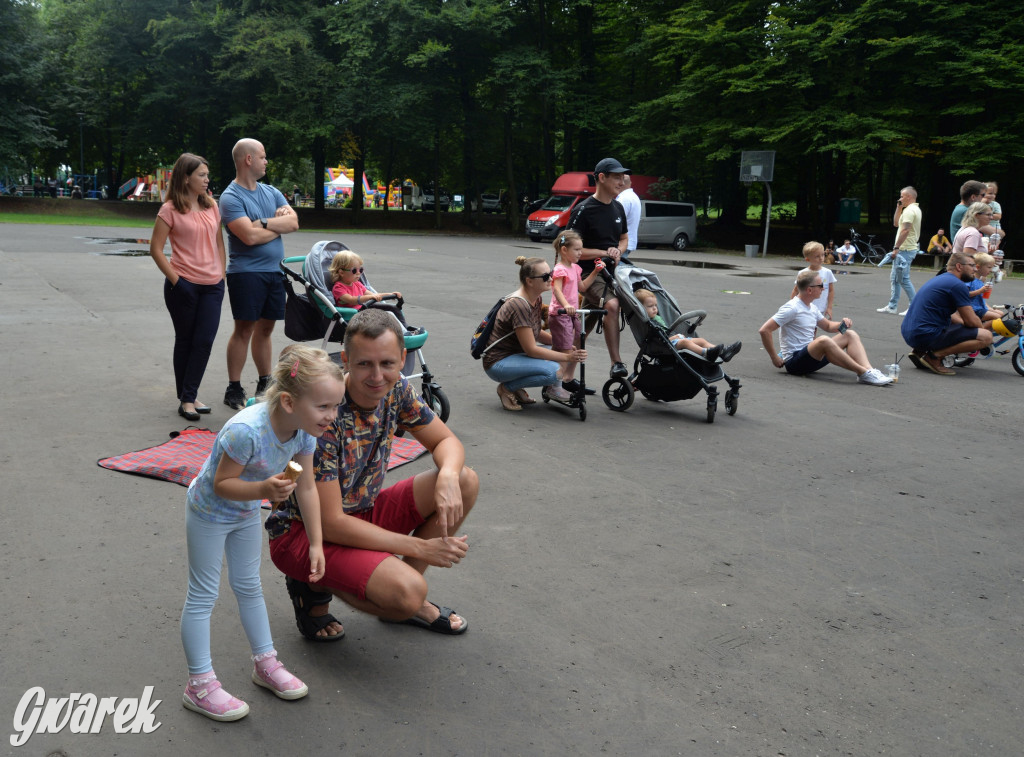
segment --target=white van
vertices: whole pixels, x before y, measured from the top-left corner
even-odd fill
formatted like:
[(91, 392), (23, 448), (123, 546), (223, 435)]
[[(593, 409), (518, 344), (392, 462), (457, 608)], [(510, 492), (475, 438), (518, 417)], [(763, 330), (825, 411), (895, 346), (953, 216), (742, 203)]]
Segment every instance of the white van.
[(673, 202), (657, 200), (641, 200), (641, 213), (637, 237), (638, 247), (652, 248), (660, 244), (672, 245), (675, 250), (682, 251), (696, 239), (696, 216), (695, 205), (688, 203)]

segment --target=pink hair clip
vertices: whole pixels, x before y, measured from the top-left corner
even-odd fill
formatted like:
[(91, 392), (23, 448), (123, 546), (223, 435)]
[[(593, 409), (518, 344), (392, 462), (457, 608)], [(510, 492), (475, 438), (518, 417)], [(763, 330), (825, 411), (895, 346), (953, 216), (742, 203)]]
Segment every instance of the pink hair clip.
[(294, 378), (297, 374), (300, 361), (297, 358), (292, 367), (290, 374), (290, 376)]

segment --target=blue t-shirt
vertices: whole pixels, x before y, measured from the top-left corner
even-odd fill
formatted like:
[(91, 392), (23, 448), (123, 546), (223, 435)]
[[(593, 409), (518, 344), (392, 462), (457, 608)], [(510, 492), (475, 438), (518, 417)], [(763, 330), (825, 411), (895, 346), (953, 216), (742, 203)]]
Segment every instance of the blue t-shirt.
[(950, 238), (954, 238), (961, 227), (963, 218), (968, 208), (967, 206), (962, 203), (956, 206), (952, 212), (950, 221), (948, 234)]
[(901, 326), (901, 333), (907, 344), (914, 348), (924, 348), (935, 341), (951, 323), (951, 314), (961, 307), (972, 305), (967, 283), (962, 281), (954, 274), (946, 272), (929, 280), (918, 290), (909, 307)]
[(210, 457), (204, 463), (199, 474), (190, 484), (187, 495), (188, 506), (203, 519), (219, 523), (234, 523), (248, 518), (258, 513), (262, 500), (240, 501), (227, 500), (214, 493), (214, 478), (223, 453), (244, 467), (240, 477), (244, 481), (262, 481), (282, 472), (292, 458), (299, 455), (311, 455), (316, 447), (316, 439), (302, 430), (297, 431), (293, 437), (284, 443), (279, 440), (270, 423), (269, 408), (266, 403), (257, 403), (240, 411), (226, 423), (216, 437)]
[[(979, 295), (970, 297), (972, 307), (981, 318), (988, 310), (988, 305), (984, 297)], [(968, 286), (970, 292), (976, 291), (984, 287), (986, 282), (975, 278)]]
[(278, 272), (280, 262), (284, 257), (284, 245), (280, 236), (262, 245), (250, 246), (245, 244), (228, 229), (228, 224), (242, 217), (252, 220), (273, 218), (278, 208), (288, 204), (282, 193), (274, 187), (258, 182), (256, 190), (250, 191), (232, 181), (220, 196), (220, 213), (227, 232), (229, 257), (227, 273)]

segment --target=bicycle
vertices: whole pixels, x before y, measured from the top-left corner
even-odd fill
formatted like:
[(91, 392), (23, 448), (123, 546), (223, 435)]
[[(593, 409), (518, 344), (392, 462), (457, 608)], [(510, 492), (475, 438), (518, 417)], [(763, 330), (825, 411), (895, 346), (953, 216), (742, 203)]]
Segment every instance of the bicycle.
[(875, 235), (868, 235), (866, 240), (858, 234), (855, 229), (850, 228), (850, 242), (854, 246), (864, 262), (868, 262), (872, 264), (877, 264), (889, 251), (882, 246), (881, 244), (874, 242)]

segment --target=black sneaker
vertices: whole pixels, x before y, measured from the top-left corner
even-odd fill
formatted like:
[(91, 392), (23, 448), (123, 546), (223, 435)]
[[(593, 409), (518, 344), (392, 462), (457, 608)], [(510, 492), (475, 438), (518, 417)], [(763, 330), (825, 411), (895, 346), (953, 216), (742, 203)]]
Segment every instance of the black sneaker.
[(705, 349), (704, 359), (710, 362), (716, 362), (723, 352), (723, 347), (720, 345), (716, 345)]
[(267, 375), (259, 377), (256, 389), (255, 395), (258, 399), (263, 396), (267, 388), (273, 380), (272, 376)]
[(737, 341), (725, 346), (724, 346), (721, 352), (721, 358), (723, 362), (729, 362), (741, 349), (742, 345), (742, 341)]
[(246, 393), (240, 383), (233, 383), (228, 385), (224, 398), (224, 404), (236, 410), (242, 409), (245, 405), (247, 400)]
[[(574, 379), (570, 381), (562, 381), (562, 388), (573, 394), (579, 391), (580, 385), (578, 380)], [(596, 394), (596, 390), (590, 388), (586, 388), (585, 393), (587, 396)]]
[(628, 375), (628, 371), (624, 363), (620, 362), (614, 362), (609, 373), (612, 378), (624, 378)]

